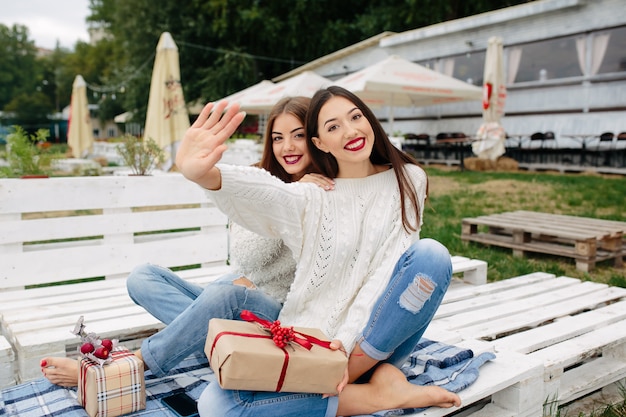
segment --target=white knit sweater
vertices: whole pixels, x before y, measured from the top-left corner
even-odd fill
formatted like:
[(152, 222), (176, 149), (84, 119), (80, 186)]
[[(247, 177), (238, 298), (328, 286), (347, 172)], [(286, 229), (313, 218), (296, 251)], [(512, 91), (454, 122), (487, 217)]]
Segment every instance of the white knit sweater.
[[(407, 234), (402, 223), (399, 193), (394, 171), (390, 169), (365, 178), (353, 179), (335, 179), (335, 191), (325, 191), (316, 185), (308, 183), (284, 183), (263, 170), (254, 167), (221, 165), (222, 187), (217, 191), (206, 191), (218, 207), (235, 222), (261, 235), (281, 239), (290, 248), (297, 263), (295, 278), (279, 317), (283, 325), (320, 328), (330, 339), (340, 339), (347, 351), (351, 352), (369, 317), (375, 303), (384, 290), (398, 259), (415, 239), (419, 239), (419, 232)], [(422, 169), (414, 165), (407, 165), (407, 170), (418, 194), (419, 206), (423, 207), (426, 188), (426, 175)]]
[(236, 271), (254, 283), (256, 287), (283, 304), (293, 280), (296, 268), (296, 263), (289, 248), (279, 239), (266, 238), (247, 230), (233, 222), (230, 227), (230, 260)]

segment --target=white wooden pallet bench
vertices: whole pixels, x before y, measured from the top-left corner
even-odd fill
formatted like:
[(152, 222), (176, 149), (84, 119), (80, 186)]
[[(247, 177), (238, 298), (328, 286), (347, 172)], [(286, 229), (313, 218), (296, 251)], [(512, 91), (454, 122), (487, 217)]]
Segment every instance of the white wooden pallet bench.
[[(130, 176), (0, 180), (0, 364), (0, 388), (40, 377), (39, 360), (44, 356), (74, 356), (79, 339), (70, 332), (79, 316), (84, 315), (87, 329), (106, 337), (119, 338), (130, 350), (139, 347), (142, 340), (164, 327), (160, 322), (132, 302), (127, 293), (125, 278), (135, 266), (148, 262), (170, 267), (195, 266), (178, 272), (184, 278), (203, 284), (229, 271), (227, 218), (212, 205), (201, 189), (178, 174), (154, 176)], [(487, 264), (483, 261), (453, 256), (453, 271), (468, 283), (481, 284), (486, 282)], [(70, 284), (66, 281), (105, 276), (105, 279)], [(64, 284), (35, 288), (30, 286), (51, 283)]]
[[(135, 266), (147, 262), (173, 267), (196, 266), (206, 277), (223, 273), (228, 257), (227, 217), (210, 204), (201, 189), (178, 174), (157, 176), (83, 177), (36, 179), (0, 179), (0, 322), (2, 333), (13, 349), (16, 361), (15, 378), (17, 383), (41, 376), (37, 365), (43, 355), (65, 355), (73, 350), (79, 339), (69, 332), (80, 315), (84, 315), (89, 330), (104, 335), (118, 337), (130, 346), (138, 345), (143, 338), (159, 329), (161, 325), (134, 305), (126, 293), (125, 278)], [(70, 285), (66, 281), (102, 277), (107, 279)], [(24, 289), (29, 286), (64, 282), (64, 285)]]
[[(519, 364), (527, 360), (541, 363), (543, 378), (533, 386), (519, 385), (519, 396), (526, 398), (534, 392), (541, 402), (551, 403), (553, 408), (566, 405), (588, 394), (599, 391), (610, 385), (626, 382), (626, 289), (543, 273), (535, 273), (481, 286), (460, 288), (448, 292), (425, 336), (433, 338), (455, 333), (462, 341), (457, 344), (482, 342), (500, 358), (513, 354), (519, 355)], [(510, 410), (521, 403), (509, 401), (504, 408)], [(486, 382), (481, 368), (480, 382)], [(537, 396), (536, 386), (542, 387)], [(485, 372), (490, 364), (484, 364)]]

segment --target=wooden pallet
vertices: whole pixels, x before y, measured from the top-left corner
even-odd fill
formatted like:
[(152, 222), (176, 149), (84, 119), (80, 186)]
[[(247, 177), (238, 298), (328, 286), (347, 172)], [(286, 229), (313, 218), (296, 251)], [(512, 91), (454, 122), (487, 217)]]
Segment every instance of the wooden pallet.
[[(467, 286), (449, 291), (425, 335), (430, 338), (444, 337), (452, 341), (450, 334), (457, 334), (460, 339), (456, 344), (482, 342), (494, 351), (498, 359), (509, 358), (513, 354), (519, 355), (518, 362), (522, 367), (527, 360), (541, 363), (543, 377), (527, 386), (529, 381), (516, 383), (517, 395), (527, 400), (534, 395), (542, 403), (551, 403), (554, 407), (566, 405), (586, 395), (626, 381), (626, 289), (544, 273), (535, 273), (476, 287)], [(523, 400), (500, 393), (500, 408), (513, 411), (513, 415), (523, 415), (527, 407), (522, 407)], [(477, 383), (485, 383), (488, 362)], [(536, 392), (537, 385), (542, 387)]]
[(13, 349), (4, 336), (0, 335), (0, 389), (6, 387), (11, 386), (15, 384), (14, 354)]
[(515, 256), (522, 256), (527, 252), (543, 253), (571, 258), (575, 260), (577, 269), (587, 272), (591, 271), (597, 262), (613, 259), (616, 267), (623, 267), (623, 258), (626, 254), (626, 222), (526, 211), (516, 211), (471, 218), (465, 218), (462, 222), (462, 240), (510, 248)]

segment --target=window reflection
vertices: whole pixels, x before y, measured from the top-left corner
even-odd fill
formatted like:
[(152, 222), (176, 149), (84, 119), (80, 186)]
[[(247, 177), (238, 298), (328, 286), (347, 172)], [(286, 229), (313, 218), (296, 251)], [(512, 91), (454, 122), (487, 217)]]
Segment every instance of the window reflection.
[(475, 51), (467, 54), (454, 57), (454, 66), (453, 77), (474, 85), (481, 86), (483, 83), (485, 59), (486, 51)]
[(603, 73), (622, 72), (626, 71), (626, 27), (621, 27), (603, 32), (610, 36), (604, 58), (600, 67), (598, 73)]
[(515, 82), (540, 81), (544, 81), (548, 79), (583, 76), (577, 58), (576, 37), (566, 37), (519, 45), (522, 49), (521, 59)]

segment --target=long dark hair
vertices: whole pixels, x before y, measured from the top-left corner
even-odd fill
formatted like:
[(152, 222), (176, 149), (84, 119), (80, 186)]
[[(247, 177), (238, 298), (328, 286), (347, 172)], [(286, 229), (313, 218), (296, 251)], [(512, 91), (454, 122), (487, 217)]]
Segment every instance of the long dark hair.
[[(263, 153), (260, 162), (256, 165), (268, 171), (273, 175), (288, 183), (300, 180), (285, 171), (276, 158), (273, 151), (272, 138), (272, 134), (274, 123), (278, 116), (289, 113), (304, 123), (306, 115), (311, 99), (307, 97), (297, 96), (293, 97), (286, 97), (280, 100), (272, 109), (268, 117), (264, 137), (264, 144)], [(306, 172), (313, 172), (309, 170)]]
[[(406, 164), (418, 165), (417, 160), (395, 147), (389, 139), (382, 126), (371, 110), (361, 99), (351, 92), (339, 86), (331, 86), (324, 89), (318, 90), (312, 98), (306, 118), (306, 124), (307, 144), (312, 157), (314, 169), (329, 178), (336, 178), (338, 171), (338, 163), (332, 154), (321, 151), (312, 141), (312, 137), (319, 137), (318, 120), (321, 109), (330, 99), (337, 96), (345, 98), (354, 104), (363, 114), (370, 123), (375, 136), (372, 152), (369, 159), (375, 165), (391, 165), (398, 181), (401, 203), (403, 227), (408, 231), (417, 231), (420, 224), (420, 208), (415, 188), (405, 169)], [(408, 219), (406, 201), (407, 197), (416, 213), (416, 224), (411, 224)]]

